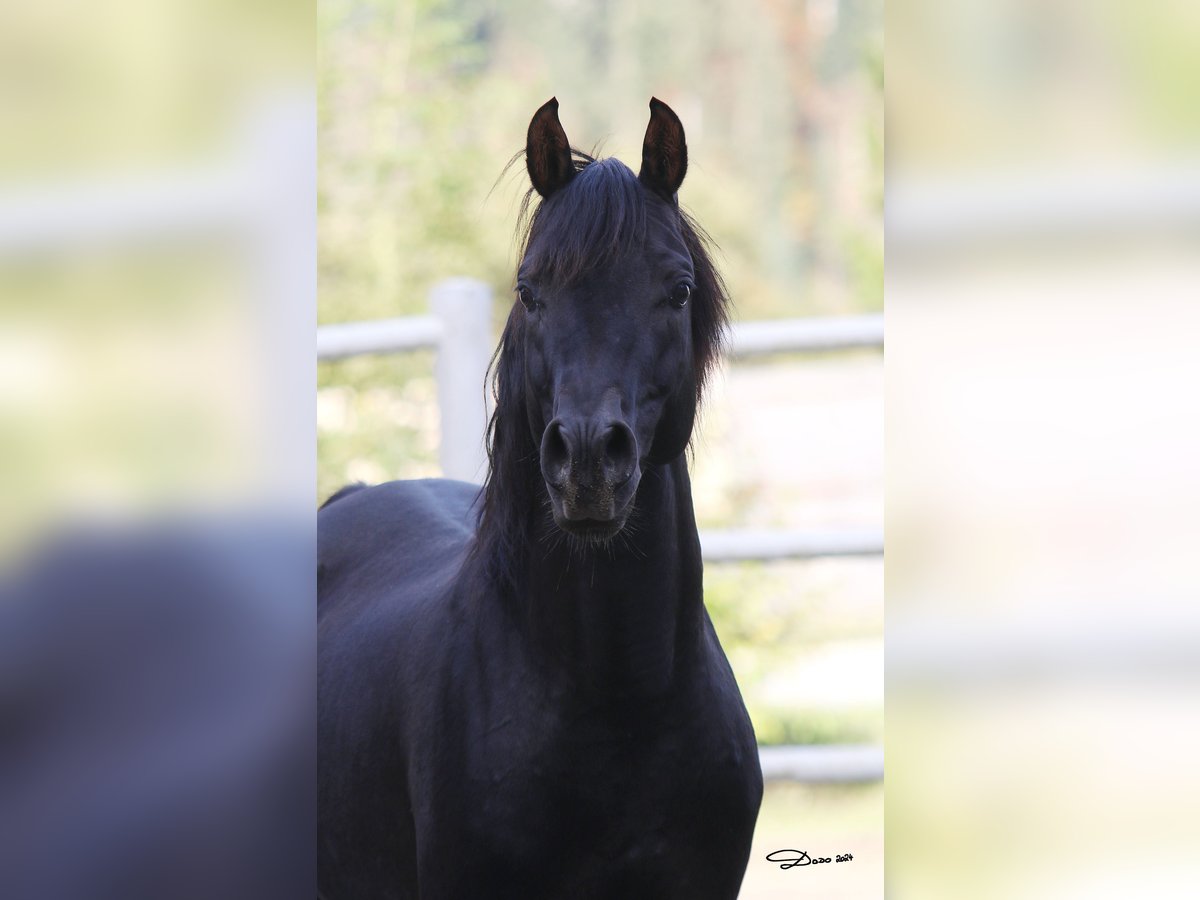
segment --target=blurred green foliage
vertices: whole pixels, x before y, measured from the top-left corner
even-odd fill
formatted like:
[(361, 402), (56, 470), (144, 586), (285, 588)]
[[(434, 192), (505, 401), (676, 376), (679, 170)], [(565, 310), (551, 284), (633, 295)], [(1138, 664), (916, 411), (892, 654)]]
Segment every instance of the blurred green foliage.
[[(850, 685), (869, 682), (873, 674), (861, 668), (862, 652), (834, 667), (811, 664), (825, 650), (867, 645), (866, 653), (882, 652), (883, 610), (877, 603), (859, 609), (842, 602), (846, 596), (868, 592), (847, 579), (847, 575), (877, 579), (872, 592), (882, 592), (881, 561), (833, 561), (752, 563), (710, 565), (705, 568), (705, 603), (737, 678), (761, 744), (883, 743), (883, 724), (880, 705), (861, 695), (833, 705), (827, 701)], [(813, 686), (813, 680), (825, 678), (837, 683)]]
[(567, 132), (584, 149), (616, 138), (618, 155), (636, 165), (649, 96), (658, 95), (676, 107), (688, 130), (693, 170), (682, 197), (725, 250), (727, 274), (743, 315), (756, 317), (878, 308), (882, 283), (861, 273), (877, 271), (882, 257), (882, 3), (857, 1), (764, 3), (753, 9), (733, 0), (712, 0), (698, 15), (692, 4), (618, 0), (586, 5), (566, 0), (519, 0), (505, 4), (424, 0), (414, 2), (327, 0), (321, 4), (320, 129), (321, 318), (326, 322), (419, 311), (431, 282), (454, 273), (482, 278), (506, 296), (511, 282), (514, 199), (526, 186), (521, 165), (493, 192), (508, 160), (521, 149), (528, 117), (549, 95), (558, 95)]

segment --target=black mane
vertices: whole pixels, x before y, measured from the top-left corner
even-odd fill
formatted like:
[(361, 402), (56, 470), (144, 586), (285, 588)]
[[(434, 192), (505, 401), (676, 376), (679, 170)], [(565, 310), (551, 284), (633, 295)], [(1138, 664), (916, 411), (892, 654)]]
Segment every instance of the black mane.
[[(650, 194), (627, 165), (614, 158), (597, 159), (577, 149), (571, 149), (576, 175), (566, 187), (530, 210), (535, 193), (532, 187), (523, 200), (518, 228), (520, 268), (526, 277), (545, 277), (560, 283), (572, 283), (646, 242), (647, 230), (666, 217), (678, 227), (693, 262), (695, 285), (691, 300), (692, 342), (697, 404), (720, 354), (727, 329), (730, 303), (726, 288), (710, 257), (711, 239), (677, 203), (667, 203)], [(546, 503), (545, 488), (539, 469), (539, 448), (532, 437), (525, 406), (523, 345), (527, 314), (522, 304), (514, 302), (490, 367), (495, 406), (486, 431), (489, 469), (481, 495), (477, 535), (472, 557), (486, 575), (510, 590), (516, 584), (527, 552), (524, 536), (529, 515)], [(536, 243), (536, 256), (528, 255)]]

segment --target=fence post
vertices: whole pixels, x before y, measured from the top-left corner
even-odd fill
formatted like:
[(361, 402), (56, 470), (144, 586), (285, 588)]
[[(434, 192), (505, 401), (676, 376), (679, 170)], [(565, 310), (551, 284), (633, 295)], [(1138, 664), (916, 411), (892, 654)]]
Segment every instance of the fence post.
[(486, 427), (485, 383), (487, 367), (493, 348), (491, 332), (491, 290), (486, 284), (470, 278), (451, 278), (436, 283), (432, 288), (430, 301), (432, 312), (442, 323), (442, 333), (435, 364), (435, 373), (441, 422), (440, 459), (444, 477), (480, 483), (486, 472), (486, 454), (484, 448), (484, 434)]

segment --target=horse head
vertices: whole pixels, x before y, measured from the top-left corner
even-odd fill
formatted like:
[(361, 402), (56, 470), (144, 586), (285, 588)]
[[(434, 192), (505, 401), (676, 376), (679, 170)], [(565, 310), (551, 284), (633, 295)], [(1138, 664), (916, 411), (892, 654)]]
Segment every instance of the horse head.
[(688, 167), (682, 123), (666, 104), (654, 98), (638, 176), (617, 159), (595, 160), (570, 148), (553, 99), (536, 111), (527, 133), (526, 162), (533, 188), (541, 197), (524, 242), (504, 351), (522, 357), (523, 378), (519, 388), (555, 525), (584, 539), (605, 540), (622, 530), (633, 508), (639, 481), (648, 466), (669, 462), (683, 453), (691, 436), (701, 384), (714, 357), (724, 318), (724, 293), (695, 226), (679, 207), (676, 195)]

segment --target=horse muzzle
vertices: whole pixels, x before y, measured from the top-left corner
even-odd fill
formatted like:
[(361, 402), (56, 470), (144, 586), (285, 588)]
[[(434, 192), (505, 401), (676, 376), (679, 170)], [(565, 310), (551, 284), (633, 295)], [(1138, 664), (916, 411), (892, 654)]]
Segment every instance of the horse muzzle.
[(623, 421), (570, 420), (559, 417), (549, 423), (543, 435), (540, 454), (541, 470), (548, 489), (555, 523), (563, 530), (580, 537), (599, 540), (609, 539), (622, 529), (631, 509), (640, 477), (636, 436)]

